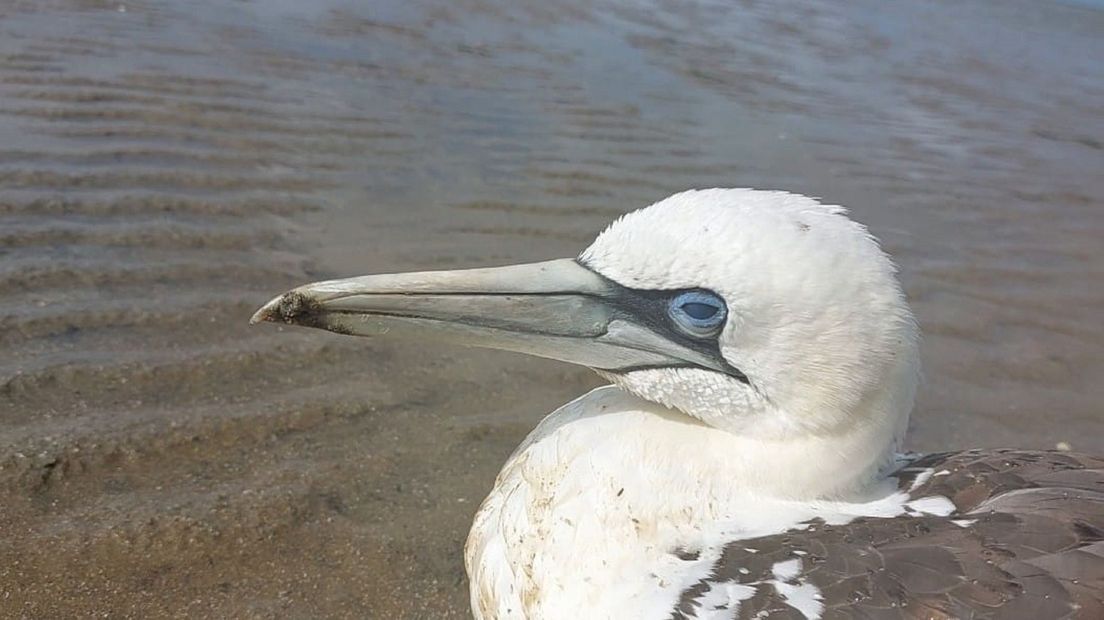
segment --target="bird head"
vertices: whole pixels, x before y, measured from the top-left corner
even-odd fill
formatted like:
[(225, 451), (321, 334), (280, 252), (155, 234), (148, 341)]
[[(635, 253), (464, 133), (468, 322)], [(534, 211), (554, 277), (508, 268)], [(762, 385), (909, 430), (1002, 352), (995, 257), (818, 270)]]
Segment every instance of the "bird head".
[(253, 322), (274, 321), (320, 328), (344, 334), (420, 337), (526, 353), (587, 366), (638, 397), (679, 411), (711, 426), (745, 436), (777, 439), (796, 434), (828, 435), (871, 420), (890, 423), (896, 438), (903, 432), (918, 381), (917, 330), (890, 261), (866, 229), (848, 218), (844, 209), (791, 193), (742, 189), (710, 189), (683, 192), (619, 218), (576, 258), (493, 268), (365, 276), (307, 284), (273, 299), (254, 315)]

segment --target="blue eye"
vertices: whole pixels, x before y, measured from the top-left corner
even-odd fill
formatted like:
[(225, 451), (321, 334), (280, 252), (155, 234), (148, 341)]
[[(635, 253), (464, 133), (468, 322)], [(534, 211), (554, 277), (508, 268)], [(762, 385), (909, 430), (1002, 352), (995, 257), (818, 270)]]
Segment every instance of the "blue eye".
[(724, 302), (718, 295), (705, 291), (689, 291), (678, 295), (670, 300), (668, 308), (668, 314), (677, 327), (690, 335), (702, 337), (714, 335), (725, 322), (727, 312)]

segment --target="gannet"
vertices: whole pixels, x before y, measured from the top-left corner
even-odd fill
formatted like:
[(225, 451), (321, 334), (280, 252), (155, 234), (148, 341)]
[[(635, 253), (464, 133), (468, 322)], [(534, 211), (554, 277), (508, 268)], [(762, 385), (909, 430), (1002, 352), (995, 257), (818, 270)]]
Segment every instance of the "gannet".
[(494, 268), (365, 276), (307, 284), (271, 300), (251, 319), (302, 325), (350, 335), (412, 336), (525, 353), (587, 366), (610, 382), (550, 413), (510, 456), (474, 519), (464, 552), (473, 614), (477, 619), (968, 618), (1104, 618), (1104, 460), (1070, 453), (1002, 450), (916, 455), (899, 453), (919, 378), (918, 329), (889, 259), (865, 227), (849, 219), (845, 209), (789, 192), (708, 188), (680, 193), (617, 219), (576, 258)]

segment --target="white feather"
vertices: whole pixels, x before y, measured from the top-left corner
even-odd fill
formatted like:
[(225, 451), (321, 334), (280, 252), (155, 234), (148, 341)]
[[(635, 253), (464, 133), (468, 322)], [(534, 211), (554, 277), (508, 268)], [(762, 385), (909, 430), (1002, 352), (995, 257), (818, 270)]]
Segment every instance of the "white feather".
[[(894, 267), (865, 228), (847, 218), (843, 209), (790, 193), (715, 189), (682, 193), (617, 220), (581, 256), (579, 261), (611, 280), (638, 289), (706, 288), (722, 295), (728, 307), (728, 320), (719, 338), (720, 353), (750, 381), (698, 368), (655, 368), (608, 376), (617, 387), (598, 388), (548, 416), (509, 459), (475, 519), (465, 552), (475, 616), (480, 619), (667, 618), (683, 590), (708, 576), (726, 544), (803, 527), (813, 517), (840, 524), (860, 516), (891, 517), (912, 512), (942, 512), (949, 501), (913, 500), (880, 477), (893, 465), (912, 405), (918, 374), (916, 327), (896, 280)], [(806, 618), (818, 618), (823, 606), (815, 586), (800, 579), (801, 559), (776, 566), (775, 578), (756, 587), (772, 587)], [(697, 617), (733, 617), (751, 585), (716, 585), (703, 596)]]

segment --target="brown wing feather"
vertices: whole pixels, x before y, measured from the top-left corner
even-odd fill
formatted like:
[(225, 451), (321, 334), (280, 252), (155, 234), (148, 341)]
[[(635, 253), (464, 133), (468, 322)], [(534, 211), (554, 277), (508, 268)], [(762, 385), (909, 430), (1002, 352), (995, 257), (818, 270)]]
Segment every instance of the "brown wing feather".
[[(771, 579), (774, 564), (802, 556), (803, 573), (796, 578), (815, 584), (821, 592), (825, 619), (1081, 619), (1104, 620), (1104, 460), (1067, 453), (1007, 450), (933, 454), (915, 460), (897, 474), (903, 489), (909, 489), (920, 472), (930, 468), (935, 473), (910, 493), (913, 498), (941, 495), (953, 501), (957, 510), (949, 517), (915, 516), (859, 519), (843, 526), (814, 523), (806, 530), (736, 542), (727, 546), (710, 577), (684, 592), (673, 619), (696, 618), (700, 597), (715, 584), (761, 582)], [(805, 618), (769, 586), (760, 586), (752, 597), (740, 603), (738, 618)]]

